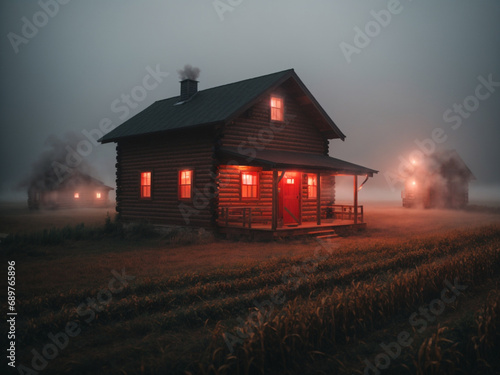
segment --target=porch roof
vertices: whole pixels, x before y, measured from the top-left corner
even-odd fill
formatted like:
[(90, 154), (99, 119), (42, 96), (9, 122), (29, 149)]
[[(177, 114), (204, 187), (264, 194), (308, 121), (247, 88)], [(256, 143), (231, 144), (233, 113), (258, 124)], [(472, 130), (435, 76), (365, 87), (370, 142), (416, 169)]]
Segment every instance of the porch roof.
[(378, 171), (372, 169), (348, 162), (325, 155), (297, 152), (270, 150), (265, 149), (263, 150), (252, 149), (255, 153), (241, 153), (237, 148), (227, 147), (222, 147), (218, 152), (223, 159), (233, 160), (244, 165), (261, 166), (270, 168), (285, 169), (289, 168), (300, 169), (304, 169), (327, 170), (341, 174), (356, 175), (366, 175), (373, 177), (373, 173), (378, 173)]

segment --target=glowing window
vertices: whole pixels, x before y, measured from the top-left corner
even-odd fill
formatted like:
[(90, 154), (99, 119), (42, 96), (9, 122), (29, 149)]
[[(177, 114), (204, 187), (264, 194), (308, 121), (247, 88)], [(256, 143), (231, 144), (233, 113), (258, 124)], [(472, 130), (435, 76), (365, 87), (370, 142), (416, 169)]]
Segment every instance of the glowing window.
[(151, 172), (142, 172), (141, 175), (141, 198), (151, 198)]
[(307, 179), (308, 194), (308, 198), (317, 198), (317, 177), (313, 175), (309, 175)]
[(79, 193), (77, 192), (74, 193), (74, 198), (77, 199), (81, 198), (80, 197)]
[(284, 106), (283, 99), (278, 97), (272, 96), (271, 99), (271, 120), (276, 121), (283, 121), (284, 119)]
[(99, 199), (101, 199), (101, 193), (99, 192), (96, 193), (96, 198)]
[(247, 199), (258, 198), (258, 172), (243, 172), (241, 175), (241, 195), (242, 199)]
[(193, 171), (191, 170), (183, 170), (179, 172), (179, 198), (182, 199), (191, 199), (192, 195), (192, 183)]
[(293, 184), (295, 183), (293, 178), (287, 178), (286, 181), (287, 184)]

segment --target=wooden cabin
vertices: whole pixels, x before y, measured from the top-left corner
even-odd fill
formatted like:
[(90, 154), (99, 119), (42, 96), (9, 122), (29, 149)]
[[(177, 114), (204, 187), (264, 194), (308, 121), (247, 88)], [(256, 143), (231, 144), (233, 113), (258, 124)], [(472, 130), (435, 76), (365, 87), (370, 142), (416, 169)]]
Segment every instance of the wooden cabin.
[[(279, 231), (291, 230), (295, 233), (305, 233), (321, 226), (348, 225), (363, 225), (363, 208), (357, 202), (358, 176), (370, 177), (378, 171), (341, 160), (329, 156), (329, 139), (345, 140), (344, 136), (292, 69), (204, 90), (197, 91), (198, 82), (188, 79), (181, 81), (181, 95), (158, 101), (101, 138), (102, 143), (116, 142), (117, 158), (116, 182), (117, 186), (117, 211), (123, 221), (145, 220), (153, 223), (211, 228), (227, 233), (238, 229), (242, 232), (263, 231), (274, 234)], [(353, 205), (335, 205), (335, 177), (340, 175), (353, 176)]]
[(105, 207), (109, 205), (109, 193), (113, 188), (105, 185), (104, 183), (86, 174), (79, 172), (74, 172), (72, 175), (57, 183), (48, 188), (46, 183), (37, 183), (37, 181), (33, 181), (28, 188), (28, 205), (29, 209), (49, 208), (49, 209), (64, 208), (78, 208)]
[(470, 181), (476, 179), (459, 154), (454, 150), (437, 151), (421, 160), (412, 160), (413, 168), (405, 182), (404, 188), (402, 192), (402, 202), (404, 207), (443, 208), (464, 208), (468, 203), (468, 188)]

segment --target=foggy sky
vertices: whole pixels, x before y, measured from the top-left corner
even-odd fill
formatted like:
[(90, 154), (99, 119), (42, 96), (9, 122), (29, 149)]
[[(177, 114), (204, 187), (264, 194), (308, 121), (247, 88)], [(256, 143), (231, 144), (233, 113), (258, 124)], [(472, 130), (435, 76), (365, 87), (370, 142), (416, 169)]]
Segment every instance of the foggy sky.
[[(24, 199), (25, 195), (13, 189), (29, 172), (50, 135), (62, 137), (66, 132), (99, 129), (100, 121), (107, 120), (116, 126), (156, 101), (179, 94), (178, 70), (188, 63), (201, 69), (199, 90), (291, 68), (295, 71), (347, 137), (345, 141), (333, 140), (329, 155), (381, 171), (363, 190), (360, 199), (379, 192), (398, 200), (401, 189), (390, 190), (386, 177), (388, 173), (397, 171), (400, 159), (417, 148), (415, 141), (431, 138), (435, 128), (442, 128), (447, 139), (439, 147), (456, 149), (477, 178), (471, 186), (471, 197), (480, 197), (486, 192), (500, 202), (500, 86), (480, 89), (477, 108), (458, 119), (445, 121), (443, 115), (470, 96), (477, 96), (476, 87), (490, 77), (495, 82), (500, 82), (500, 4), (497, 0), (401, 0), (397, 13), (376, 33), (373, 12), (379, 12), (395, 1), (271, 0), (244, 0), (223, 14), (218, 14), (212, 0), (150, 0), (142, 2), (128, 0), (70, 1), (56, 9), (50, 0), (43, 1), (54, 15), (15, 51), (8, 35), (23, 37), (24, 20), (44, 22), (41, 5), (34, 1), (3, 1), (0, 6), (1, 48), (0, 122), (0, 199)], [(115, 144), (93, 146), (87, 159), (94, 167), (96, 176), (114, 187)], [(149, 69), (161, 71), (163, 75), (146, 97), (127, 113), (117, 110), (116, 101), (142, 83)], [(375, 34), (367, 46), (350, 55), (350, 64), (341, 47), (342, 43), (355, 47), (356, 26), (364, 31), (368, 25)], [(469, 107), (477, 103), (469, 97)]]

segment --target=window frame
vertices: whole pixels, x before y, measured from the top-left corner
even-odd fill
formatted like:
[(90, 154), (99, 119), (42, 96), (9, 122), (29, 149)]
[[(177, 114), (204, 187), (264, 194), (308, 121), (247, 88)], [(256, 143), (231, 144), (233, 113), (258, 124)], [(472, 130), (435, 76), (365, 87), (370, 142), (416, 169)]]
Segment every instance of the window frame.
[[(280, 122), (284, 122), (285, 114), (285, 102), (284, 97), (280, 95), (272, 94), (270, 97), (270, 120), (273, 121)], [(273, 118), (273, 114), (275, 110), (280, 110), (281, 114), (280, 119)], [(273, 100), (279, 100), (281, 104), (281, 108), (277, 107), (273, 107)]]
[[(194, 174), (194, 169), (190, 168), (186, 168), (184, 169), (179, 169), (178, 172), (178, 179), (177, 183), (178, 193), (178, 199), (181, 201), (192, 201), (193, 197)], [(182, 178), (182, 173), (184, 173), (185, 172), (190, 172), (190, 184), (181, 184)], [(189, 197), (183, 197), (182, 194), (182, 187), (184, 187), (185, 186), (189, 186)]]
[[(144, 170), (146, 171), (141, 171), (139, 174), (139, 196), (141, 200), (150, 200), (152, 199), (152, 195), (153, 175), (153, 171), (151, 170)], [(147, 184), (143, 184), (143, 175), (149, 173), (149, 185)], [(149, 187), (149, 194), (146, 196), (144, 193), (144, 189), (145, 187)]]
[[(317, 199), (317, 188), (318, 184), (317, 177), (315, 174), (306, 174), (307, 180), (307, 198), (310, 199)], [(311, 178), (313, 182), (316, 182), (313, 184), (309, 184)]]
[[(245, 201), (259, 200), (260, 198), (260, 172), (258, 171), (241, 171), (240, 174), (240, 200)], [(251, 187), (255, 186), (255, 196), (245, 197), (243, 195), (243, 187), (245, 186), (251, 186)], [(247, 185), (243, 183), (244, 175), (250, 175), (255, 177), (256, 181), (255, 185)]]

